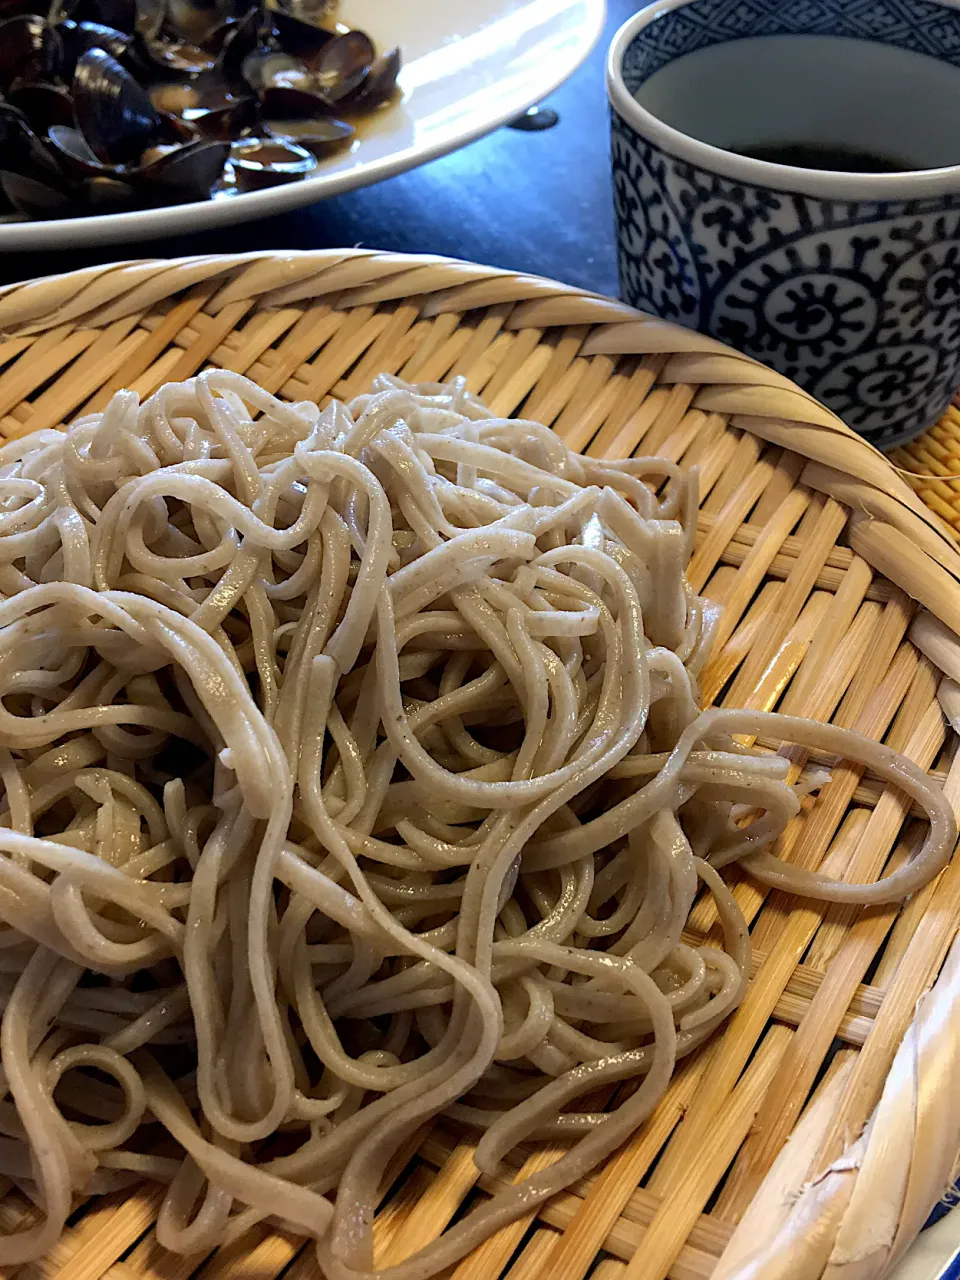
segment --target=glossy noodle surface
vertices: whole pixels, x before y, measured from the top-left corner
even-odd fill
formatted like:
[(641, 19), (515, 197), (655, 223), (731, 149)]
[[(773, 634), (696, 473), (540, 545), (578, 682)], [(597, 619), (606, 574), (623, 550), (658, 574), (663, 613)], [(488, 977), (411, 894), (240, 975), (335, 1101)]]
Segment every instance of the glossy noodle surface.
[[(678, 1059), (705, 1041), (742, 1000), (750, 967), (748, 928), (720, 870), (735, 859), (763, 883), (836, 902), (887, 903), (915, 891), (946, 863), (956, 832), (948, 805), (923, 772), (875, 741), (806, 720), (700, 707), (698, 683), (718, 614), (685, 583), (697, 516), (696, 476), (656, 457), (614, 463), (574, 455), (543, 425), (496, 418), (460, 384), (411, 387), (385, 376), (349, 405), (284, 404), (239, 375), (214, 370), (139, 400), (119, 391), (103, 413), (8, 443), (0, 453), (0, 1169), (43, 1208), (40, 1223), (0, 1238), (0, 1266), (42, 1257), (57, 1241), (76, 1198), (152, 1178), (168, 1187), (156, 1231), (162, 1245), (190, 1256), (236, 1238), (262, 1218), (317, 1239), (321, 1269), (334, 1280), (372, 1271), (371, 1225), (387, 1166), (415, 1131), (437, 1114), (482, 1131), (476, 1162), (490, 1173), (520, 1144), (546, 1137), (566, 1150), (553, 1165), (468, 1212), (427, 1249), (382, 1273), (394, 1280), (425, 1280), (601, 1162), (640, 1124), (664, 1092)], [(874, 885), (850, 885), (782, 863), (770, 848), (801, 804), (786, 758), (740, 745), (760, 734), (859, 761), (909, 794), (930, 817), (927, 838), (916, 858)], [(723, 946), (684, 933), (692, 906), (704, 894), (714, 898)]]

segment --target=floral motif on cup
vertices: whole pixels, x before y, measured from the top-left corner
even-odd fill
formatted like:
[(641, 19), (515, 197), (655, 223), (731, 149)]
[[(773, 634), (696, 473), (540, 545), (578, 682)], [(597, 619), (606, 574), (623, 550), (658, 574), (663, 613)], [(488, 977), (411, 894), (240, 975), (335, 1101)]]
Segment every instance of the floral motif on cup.
[(960, 197), (894, 202), (821, 200), (790, 192), (778, 192), (711, 173), (659, 150), (613, 113), (613, 171), (623, 296), (634, 305), (712, 334), (796, 379), (882, 448), (915, 434), (944, 408), (960, 379)]
[(690, 4), (665, 12), (639, 31), (624, 54), (623, 75), (628, 91), (633, 92), (658, 69), (679, 56), (731, 40), (762, 36), (820, 34), (883, 42), (960, 65), (960, 24), (934, 0), (695, 0)]

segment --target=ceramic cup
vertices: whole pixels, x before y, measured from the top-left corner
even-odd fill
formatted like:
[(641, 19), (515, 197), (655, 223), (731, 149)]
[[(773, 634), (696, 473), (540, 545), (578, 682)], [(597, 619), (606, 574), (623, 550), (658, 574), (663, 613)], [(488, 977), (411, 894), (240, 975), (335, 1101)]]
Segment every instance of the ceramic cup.
[(624, 299), (636, 306), (711, 334), (795, 379), (881, 448), (912, 438), (936, 421), (960, 383), (960, 4), (925, 0), (659, 0), (627, 21), (612, 42), (607, 69), (621, 282)]

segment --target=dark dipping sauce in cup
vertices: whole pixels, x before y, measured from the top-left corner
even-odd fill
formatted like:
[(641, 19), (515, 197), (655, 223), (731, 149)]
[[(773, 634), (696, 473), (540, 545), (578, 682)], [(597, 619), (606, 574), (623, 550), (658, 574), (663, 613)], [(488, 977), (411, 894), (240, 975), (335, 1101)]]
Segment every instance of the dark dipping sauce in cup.
[(922, 167), (898, 158), (883, 156), (854, 148), (803, 142), (789, 143), (785, 142), (730, 149), (736, 154), (765, 162), (802, 168), (855, 173), (883, 173), (906, 172)]

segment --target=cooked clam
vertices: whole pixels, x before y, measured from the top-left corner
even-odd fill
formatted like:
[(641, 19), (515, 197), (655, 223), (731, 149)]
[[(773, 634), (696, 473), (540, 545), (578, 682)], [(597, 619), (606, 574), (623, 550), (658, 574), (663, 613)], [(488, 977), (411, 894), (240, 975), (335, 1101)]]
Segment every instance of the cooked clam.
[(192, 81), (166, 83), (155, 87), (151, 94), (152, 103), (161, 113), (190, 126), (205, 137), (230, 141), (254, 126), (257, 117), (256, 100), (250, 92), (234, 91), (216, 76), (202, 76)]
[(94, 48), (86, 52), (78, 62), (73, 81), (73, 97), (78, 128), (96, 156), (104, 163), (120, 165), (137, 161), (144, 149), (159, 136), (161, 128), (161, 119), (149, 96), (132, 75), (102, 49)]
[(135, 189), (127, 183), (105, 175), (95, 175), (82, 180), (76, 190), (76, 203), (88, 202), (96, 207), (98, 212), (110, 212), (134, 205), (136, 197)]
[(59, 70), (63, 51), (59, 34), (41, 17), (31, 13), (0, 21), (0, 89), (4, 92), (24, 84), (50, 80)]
[(282, 47), (287, 51), (302, 57), (308, 57), (318, 52), (321, 47), (335, 37), (336, 31), (333, 27), (320, 25), (318, 21), (311, 21), (300, 12), (293, 11), (289, 8), (278, 6), (270, 10), (270, 16)]
[(199, 75), (211, 70), (215, 64), (215, 57), (201, 48), (186, 41), (166, 39), (141, 39), (137, 52), (148, 79), (154, 79), (158, 77), (171, 78)]
[(254, 51), (243, 60), (240, 68), (243, 79), (254, 92), (260, 94), (272, 88), (286, 88), (309, 93), (314, 86), (314, 77), (303, 61), (293, 55), (264, 46)]
[(397, 49), (378, 55), (368, 35), (335, 22), (335, 0), (55, 0), (0, 0), (0, 184), (8, 206), (28, 216), (49, 217), (211, 197), (224, 184), (246, 191), (311, 176), (321, 161), (348, 146), (354, 136), (354, 117), (376, 109), (393, 95), (401, 62)]
[(312, 153), (318, 159), (324, 159), (348, 147), (355, 134), (353, 127), (347, 122), (331, 117), (312, 120), (290, 120), (270, 119), (266, 121), (270, 136), (282, 141), (290, 141)]
[(186, 202), (207, 198), (222, 174), (230, 151), (230, 143), (198, 138), (193, 142), (174, 147), (156, 148), (144, 154), (140, 165), (130, 178), (145, 192), (150, 192), (162, 202)]
[(230, 157), (237, 187), (241, 191), (259, 190), (265, 187), (293, 182), (311, 175), (318, 167), (318, 161), (311, 152), (293, 142), (272, 138), (251, 138), (233, 144)]
[(47, 138), (52, 126), (73, 126), (74, 112), (72, 99), (67, 89), (47, 83), (39, 82), (21, 85), (7, 93), (7, 101), (21, 112), (29, 120), (36, 135), (41, 140)]
[(311, 64), (320, 90), (331, 102), (339, 102), (358, 90), (370, 72), (377, 55), (372, 42), (364, 32), (353, 30), (337, 36), (322, 46)]
[(218, 46), (214, 72), (223, 82), (229, 85), (242, 81), (242, 66), (244, 59), (262, 45), (268, 34), (264, 9), (257, 2), (245, 14), (230, 25)]
[(0, 153), (3, 169), (31, 176), (37, 180), (56, 186), (61, 181), (62, 171), (54, 158), (33, 131), (26, 117), (10, 103), (0, 102)]
[(338, 106), (342, 109), (352, 111), (365, 111), (374, 109), (389, 100), (395, 93), (402, 62), (399, 48), (395, 48), (377, 57), (371, 66), (368, 73), (353, 91), (339, 99)]
[(66, 81), (71, 81), (75, 72), (76, 65), (81, 56), (91, 48), (101, 48), (116, 60), (123, 60), (129, 52), (134, 39), (132, 35), (97, 22), (77, 22), (67, 20), (57, 25), (55, 29), (60, 38), (63, 49), (63, 57), (60, 75)]
[(16, 211), (33, 216), (47, 217), (56, 216), (70, 203), (66, 194), (58, 188), (52, 187), (27, 175), (0, 169), (0, 185), (6, 198)]
[(71, 126), (58, 124), (50, 128), (48, 138), (58, 160), (65, 173), (81, 176), (103, 176), (108, 174), (109, 170), (94, 153), (79, 130)]
[(203, 46), (208, 37), (228, 20), (235, 17), (238, 6), (231, 0), (167, 0), (166, 15), (169, 25), (185, 39), (198, 46)]

